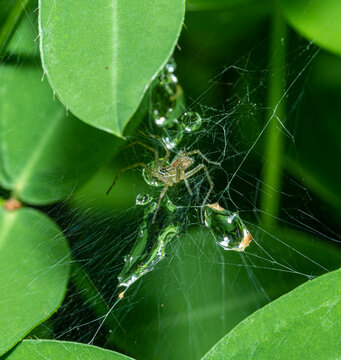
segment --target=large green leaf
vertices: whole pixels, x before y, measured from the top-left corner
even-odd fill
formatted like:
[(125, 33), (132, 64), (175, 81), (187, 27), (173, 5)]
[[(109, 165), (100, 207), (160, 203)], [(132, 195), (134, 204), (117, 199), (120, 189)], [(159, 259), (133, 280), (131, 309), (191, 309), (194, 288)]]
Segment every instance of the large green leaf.
[(305, 0), (282, 0), (282, 4), (286, 18), (291, 25), (301, 34), (309, 40), (311, 40), (321, 47), (337, 54), (341, 56), (341, 2), (337, 0), (311, 1)]
[[(147, 274), (128, 289), (122, 302), (118, 304), (115, 310), (113, 323), (118, 320), (120, 325), (112, 331), (113, 340), (120, 347), (141, 358), (150, 359), (199, 359), (220, 339), (241, 321), (253, 312), (302, 283), (308, 280), (311, 275), (316, 276), (330, 270), (338, 268), (341, 261), (341, 251), (327, 243), (305, 233), (283, 229), (277, 229), (268, 233), (256, 228), (250, 228), (254, 239), (244, 253), (240, 253), (225, 251), (216, 244), (210, 234), (204, 230), (193, 230), (173, 243), (166, 251), (167, 257), (157, 265), (153, 271)], [(96, 265), (96, 271), (105, 266), (104, 262)], [(109, 296), (113, 295), (111, 288)]]
[(64, 0), (51, 1), (47, 0), (39, 0), (41, 53), (43, 66), (51, 85), (65, 106), (82, 120), (96, 127), (121, 136), (125, 126), (136, 110), (149, 84), (169, 58), (173, 50), (181, 29), (184, 11), (184, 0), (119, 0), (105, 1), (79, 0), (72, 1)]
[(234, 360), (255, 359), (339, 359), (341, 346), (341, 270), (337, 270), (303, 285), (254, 313), (235, 328), (216, 345), (210, 351), (203, 359), (207, 360), (232, 359)]
[(65, 294), (69, 271), (70, 259), (70, 253), (68, 245), (59, 228), (45, 215), (35, 210), (25, 208), (14, 211), (7, 211), (0, 207), (0, 285), (1, 289), (0, 312), (0, 355), (12, 347), (34, 327), (49, 317), (54, 313), (61, 303)]
[(9, 360), (90, 360), (128, 360), (133, 358), (112, 351), (93, 346), (78, 343), (62, 341), (44, 340), (24, 340), (4, 359)]
[(67, 116), (64, 108), (57, 100), (53, 101), (53, 95), (47, 81), (41, 82), (42, 72), (38, 65), (23, 63), (20, 67), (9, 65), (0, 67), (0, 131), (2, 135), (0, 141), (0, 181), (2, 186), (13, 191), (18, 198), (25, 202), (32, 204), (46, 204), (66, 198), (77, 186), (88, 178), (104, 163), (108, 161), (118, 143), (113, 136), (100, 131), (83, 123), (71, 115)]

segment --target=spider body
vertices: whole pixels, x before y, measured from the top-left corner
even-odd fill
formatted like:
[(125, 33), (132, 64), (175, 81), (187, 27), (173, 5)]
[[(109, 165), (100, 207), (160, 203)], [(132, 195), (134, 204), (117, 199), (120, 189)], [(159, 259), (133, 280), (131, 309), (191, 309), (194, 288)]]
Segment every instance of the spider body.
[(203, 209), (214, 186), (213, 182), (209, 174), (206, 166), (202, 163), (198, 165), (186, 172), (194, 163), (194, 158), (190, 155), (197, 155), (207, 162), (218, 165), (208, 159), (198, 150), (193, 150), (189, 152), (179, 151), (178, 153), (168, 166), (167, 163), (170, 156), (170, 151), (161, 139), (157, 138), (161, 143), (165, 150), (166, 154), (163, 159), (160, 159), (158, 151), (150, 146), (139, 141), (135, 141), (125, 147), (126, 148), (136, 145), (139, 145), (154, 153), (154, 163), (152, 167), (142, 162), (137, 162), (118, 171), (114, 180), (107, 192), (108, 195), (121, 173), (137, 167), (142, 167), (148, 173), (150, 180), (145, 177), (145, 180), (151, 185), (158, 186), (158, 182), (152, 181), (153, 177), (163, 184), (163, 188), (159, 197), (158, 203), (154, 213), (152, 221), (154, 224), (161, 201), (165, 194), (168, 188), (184, 180), (184, 182), (191, 196), (192, 192), (188, 182), (188, 179), (200, 171), (204, 171), (210, 187), (205, 197), (202, 207)]
[(186, 175), (185, 170), (189, 168), (194, 162), (194, 159), (188, 156), (182, 155), (180, 151), (177, 158), (169, 165), (162, 167), (158, 169), (153, 169), (152, 176), (156, 178), (163, 183), (168, 186), (172, 186), (177, 183), (181, 181), (186, 179)]

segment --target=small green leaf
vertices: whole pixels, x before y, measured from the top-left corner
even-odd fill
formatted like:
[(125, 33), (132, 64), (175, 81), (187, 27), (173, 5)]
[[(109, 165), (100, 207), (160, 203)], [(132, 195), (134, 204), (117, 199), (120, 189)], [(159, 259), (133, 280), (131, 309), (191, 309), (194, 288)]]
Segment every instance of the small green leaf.
[(6, 358), (6, 360), (81, 360), (128, 360), (133, 358), (112, 351), (93, 346), (78, 343), (62, 341), (44, 340), (23, 340)]
[(52, 315), (60, 305), (65, 294), (69, 271), (70, 261), (70, 251), (67, 243), (60, 230), (53, 221), (40, 212), (25, 208), (14, 211), (7, 211), (0, 207), (0, 278), (1, 290), (0, 313), (0, 355), (11, 348), (33, 328)]
[(237, 326), (209, 351), (203, 359), (207, 360), (212, 359), (216, 360), (223, 359), (243, 360), (248, 359), (339, 359), (341, 346), (341, 270), (337, 270), (306, 283), (254, 313)]
[(38, 67), (24, 62), (20, 67), (9, 65), (0, 67), (0, 130), (1, 134), (0, 145), (0, 181), (2, 186), (14, 192), (15, 196), (28, 203), (36, 205), (48, 204), (66, 198), (78, 185), (86, 180), (98, 170), (101, 165), (108, 161), (119, 141), (112, 136), (87, 125), (77, 119), (71, 115), (67, 116), (65, 109), (57, 100), (53, 100), (53, 95), (47, 81), (41, 82), (42, 72)]
[(41, 53), (43, 66), (51, 85), (65, 106), (83, 121), (104, 130), (121, 136), (128, 121), (137, 109), (149, 84), (166, 62), (172, 53), (181, 29), (184, 12), (184, 0), (116, 0), (108, 1), (76, 0), (72, 1), (62, 0), (53, 1), (39, 0)]
[(301, 35), (314, 42), (321, 47), (337, 54), (341, 56), (341, 2), (337, 0), (311, 1), (303, 0), (282, 0), (282, 4), (285, 16), (287, 20), (295, 30), (299, 32)]

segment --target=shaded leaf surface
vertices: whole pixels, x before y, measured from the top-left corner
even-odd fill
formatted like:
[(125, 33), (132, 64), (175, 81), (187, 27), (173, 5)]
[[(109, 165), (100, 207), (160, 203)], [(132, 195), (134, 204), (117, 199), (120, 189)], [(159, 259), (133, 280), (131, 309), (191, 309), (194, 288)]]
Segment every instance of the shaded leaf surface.
[(181, 29), (184, 10), (184, 0), (145, 0), (141, 1), (129, 0), (115, 0), (107, 2), (95, 2), (88, 0), (67, 1), (61, 0), (54, 1), (40, 0), (40, 34), (43, 66), (51, 85), (65, 106), (82, 120), (96, 127), (121, 136), (128, 121), (137, 109), (148, 86), (170, 56), (173, 50)]
[(336, 359), (340, 358), (341, 340), (340, 334), (341, 328), (341, 270), (336, 270), (301, 286), (261, 309), (246, 319), (221, 340), (204, 358), (205, 360), (234, 359), (292, 359), (296, 358), (305, 359)]
[(43, 214), (35, 210), (25, 208), (10, 212), (0, 208), (0, 215), (0, 283), (1, 289), (0, 312), (0, 354), (4, 353), (22, 338), (34, 327), (54, 313), (61, 303), (65, 294), (69, 271), (70, 252), (67, 243), (60, 230), (50, 219)]
[(44, 340), (23, 340), (6, 358), (6, 360), (85, 360), (128, 360), (133, 358), (131, 358), (113, 351), (111, 351), (97, 347), (78, 343), (62, 341)]
[(312, 1), (302, 0), (282, 0), (282, 4), (286, 18), (291, 25), (302, 35), (308, 39), (313, 41), (321, 47), (339, 55), (341, 55), (341, 2), (338, 0)]
[(0, 143), (0, 177), (1, 185), (7, 189), (12, 190), (22, 201), (32, 204), (38, 205), (46, 204), (66, 198), (74, 189), (77, 185), (83, 182), (93, 174), (113, 154), (114, 148), (118, 145), (114, 137), (88, 126), (71, 115), (67, 116), (64, 108), (57, 100), (53, 101), (53, 95), (46, 80), (41, 82), (42, 72), (38, 66), (23, 63), (20, 68), (10, 65), (0, 67), (0, 130), (1, 134)]

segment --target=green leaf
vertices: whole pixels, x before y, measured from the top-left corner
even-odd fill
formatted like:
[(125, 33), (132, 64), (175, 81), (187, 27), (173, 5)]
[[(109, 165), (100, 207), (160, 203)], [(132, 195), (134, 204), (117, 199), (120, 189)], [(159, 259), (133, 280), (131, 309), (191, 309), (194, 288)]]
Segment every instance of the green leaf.
[[(282, 228), (267, 232), (255, 227), (248, 225), (254, 239), (244, 253), (225, 251), (217, 245), (211, 235), (204, 229), (192, 229), (188, 234), (183, 236), (167, 247), (165, 259), (156, 265), (155, 269), (136, 282), (126, 291), (124, 299), (116, 306), (114, 314), (120, 325), (112, 330), (113, 341), (117, 346), (146, 359), (156, 359), (163, 358), (163, 354), (167, 354), (167, 359), (198, 359), (202, 356), (229, 331), (249, 315), (266, 304), (308, 280), (311, 275), (316, 276), (330, 270), (338, 268), (341, 261), (341, 250), (309, 234)], [(134, 308), (127, 312), (128, 304), (134, 304)]]
[(121, 136), (128, 121), (137, 109), (149, 84), (165, 64), (172, 53), (181, 29), (184, 12), (184, 0), (139, 0), (117, 0), (98, 2), (90, 0), (77, 0), (73, 1), (61, 0), (53, 1), (39, 0), (41, 53), (43, 66), (51, 85), (65, 106), (83, 121), (104, 130)]
[(1, 290), (0, 313), (0, 355), (12, 347), (33, 328), (53, 314), (60, 305), (65, 295), (69, 272), (70, 260), (70, 251), (67, 243), (60, 230), (53, 221), (40, 212), (32, 209), (23, 208), (15, 211), (7, 211), (1, 208), (0, 213), (0, 278)]
[(23, 340), (6, 358), (6, 360), (81, 360), (128, 360), (133, 358), (112, 351), (93, 346), (78, 343), (62, 341), (44, 340)]
[(336, 54), (341, 55), (341, 2), (337, 0), (311, 1), (303, 0), (282, 0), (282, 4), (286, 18), (293, 28), (309, 40), (313, 41), (321, 47)]
[(77, 186), (85, 181), (98, 170), (100, 166), (108, 161), (121, 140), (87, 125), (77, 119), (71, 115), (67, 116), (64, 108), (57, 100), (53, 101), (53, 95), (47, 81), (41, 82), (42, 72), (38, 66), (34, 66), (29, 63), (23, 63), (20, 67), (9, 65), (0, 67), (0, 131), (2, 135), (0, 141), (0, 181), (2, 186), (14, 192), (15, 196), (28, 203), (36, 205), (48, 204), (66, 198)]
[(261, 309), (253, 314), (236, 327), (217, 344), (209, 352), (203, 359), (207, 360), (232, 359), (292, 359), (296, 358), (303, 359), (339, 359), (341, 346), (341, 269), (320, 277), (301, 286)]

